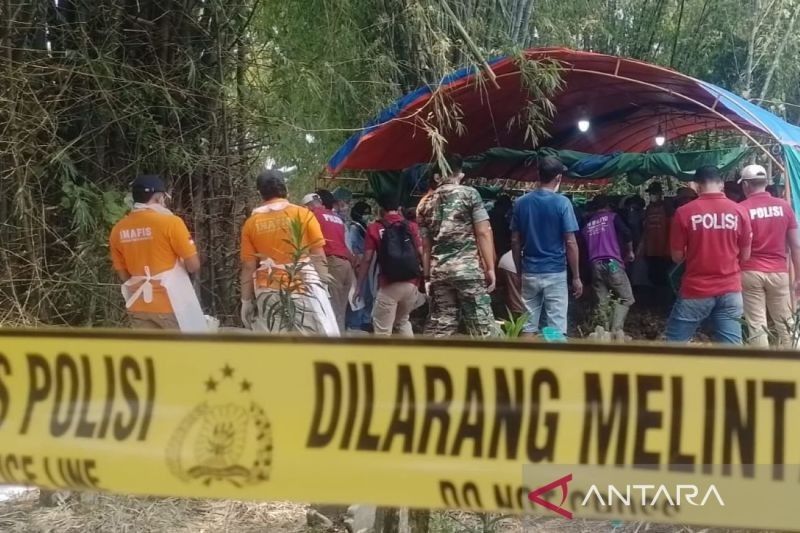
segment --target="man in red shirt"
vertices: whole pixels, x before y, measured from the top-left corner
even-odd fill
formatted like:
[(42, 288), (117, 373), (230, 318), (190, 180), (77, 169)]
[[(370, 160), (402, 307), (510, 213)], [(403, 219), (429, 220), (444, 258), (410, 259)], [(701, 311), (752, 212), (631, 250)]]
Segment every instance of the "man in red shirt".
[[(418, 289), (418, 285), (421, 272), (422, 242), (417, 224), (406, 220), (400, 212), (398, 200), (392, 195), (385, 195), (378, 200), (383, 212), (382, 220), (368, 225), (364, 256), (359, 266), (357, 287), (362, 287), (374, 255), (378, 254), (379, 276), (379, 288), (374, 305), (372, 315), (374, 334), (379, 335), (391, 335), (394, 331), (403, 336), (414, 336), (409, 319), (410, 313), (424, 301)], [(387, 260), (393, 263), (391, 270), (387, 268)], [(406, 267), (396, 267), (406, 261)], [(382, 257), (384, 253), (393, 257)], [(383, 242), (387, 239), (393, 239), (388, 242)]]
[(320, 225), (325, 242), (324, 248), (330, 279), (328, 286), (332, 308), (341, 332), (345, 331), (345, 318), (349, 300), (349, 293), (354, 275), (352, 263), (352, 255), (346, 245), (345, 228), (343, 219), (332, 210), (335, 200), (330, 192), (326, 190), (321, 190), (314, 194), (304, 197), (303, 202), (314, 214)]
[(724, 183), (717, 169), (712, 166), (704, 166), (696, 170), (696, 180), (700, 186), (700, 194), (697, 199), (679, 208), (674, 216), (670, 233), (671, 257), (676, 264), (686, 260), (686, 270), (681, 283), (680, 294), (669, 317), (666, 330), (667, 341), (684, 342), (691, 340), (701, 323), (708, 319), (713, 331), (713, 339), (717, 342), (741, 344), (742, 340), (741, 318), (743, 311), (740, 262), (746, 261), (750, 257), (751, 231), (749, 219), (738, 205), (725, 197), (723, 191)]
[(771, 318), (778, 333), (778, 343), (780, 347), (791, 347), (791, 334), (793, 315), (790, 281), (787, 260), (787, 247), (791, 252), (795, 275), (800, 274), (800, 236), (794, 212), (785, 200), (771, 196), (766, 190), (768, 183), (767, 172), (761, 165), (749, 165), (742, 170), (740, 182), (747, 199), (740, 204), (750, 220), (753, 234), (751, 258), (742, 264), (742, 275), (744, 314), (748, 326), (749, 344), (765, 347), (769, 346), (767, 315)]
[(649, 280), (657, 288), (653, 293), (662, 296), (667, 293), (669, 285), (669, 273), (673, 266), (670, 255), (669, 242), (670, 219), (673, 214), (668, 204), (664, 201), (662, 184), (656, 181), (651, 183), (647, 190), (650, 196), (650, 201), (645, 211), (643, 234), (637, 255), (644, 258), (647, 267)]

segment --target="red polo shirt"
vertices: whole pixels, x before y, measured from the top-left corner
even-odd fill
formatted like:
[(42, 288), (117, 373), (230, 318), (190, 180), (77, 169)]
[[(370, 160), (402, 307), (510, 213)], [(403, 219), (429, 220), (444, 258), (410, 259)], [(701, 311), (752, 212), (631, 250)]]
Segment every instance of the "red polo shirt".
[(681, 296), (685, 298), (701, 298), (718, 296), (733, 292), (741, 292), (741, 281), (739, 259), (740, 248), (748, 246), (751, 240), (751, 229), (749, 220), (739, 205), (729, 200), (721, 192), (701, 194), (699, 198), (679, 208), (674, 217), (670, 234), (670, 242), (672, 251), (684, 251), (686, 258), (686, 271), (681, 282)]
[(326, 256), (331, 256), (338, 257), (342, 259), (349, 260), (350, 254), (346, 244), (345, 229), (344, 221), (334, 212), (323, 207), (317, 207), (312, 210), (320, 225), (325, 242), (324, 249)]
[[(384, 230), (384, 226), (379, 222), (373, 222), (368, 226), (365, 247), (366, 252), (374, 251), (377, 254), (380, 248), (380, 243)], [(419, 228), (417, 224), (413, 222), (408, 222), (410, 231), (416, 247), (421, 249), (421, 238), (419, 232)], [(389, 225), (406, 220), (403, 216), (397, 213), (391, 213), (383, 217), (383, 222)], [(391, 283), (379, 272), (379, 284), (381, 288)]]
[(747, 270), (770, 273), (783, 272), (788, 272), (787, 257), (787, 233), (798, 227), (794, 212), (788, 203), (784, 199), (775, 198), (766, 192), (760, 192), (750, 196), (744, 201), (740, 205), (746, 213), (751, 223), (753, 236), (752, 245), (752, 250), (750, 259), (742, 264), (742, 270)]

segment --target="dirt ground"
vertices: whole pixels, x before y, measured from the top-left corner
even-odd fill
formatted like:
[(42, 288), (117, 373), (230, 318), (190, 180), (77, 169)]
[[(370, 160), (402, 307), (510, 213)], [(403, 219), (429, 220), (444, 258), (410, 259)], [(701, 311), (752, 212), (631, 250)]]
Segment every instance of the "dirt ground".
[[(54, 507), (39, 506), (37, 490), (0, 503), (0, 531), (7, 533), (268, 533), (338, 533), (346, 531), (343, 527), (316, 529), (306, 527), (306, 505), (286, 502), (254, 503), (230, 501), (148, 498), (102, 495), (80, 498), (74, 497)], [(461, 512), (433, 513), (430, 533), (592, 533), (596, 532), (635, 533), (720, 533), (726, 531), (650, 524), (557, 519), (544, 517), (518, 517), (482, 516)]]
[[(674, 300), (673, 294), (668, 291), (659, 291), (652, 288), (642, 288), (636, 287), (635, 296), (636, 301), (629, 311), (625, 325), (625, 335), (636, 341), (664, 341), (666, 323)], [(587, 293), (580, 301), (570, 300), (568, 324), (570, 328), (569, 337), (579, 339), (585, 339), (592, 332), (597, 322), (595, 314), (596, 308), (591, 294)]]

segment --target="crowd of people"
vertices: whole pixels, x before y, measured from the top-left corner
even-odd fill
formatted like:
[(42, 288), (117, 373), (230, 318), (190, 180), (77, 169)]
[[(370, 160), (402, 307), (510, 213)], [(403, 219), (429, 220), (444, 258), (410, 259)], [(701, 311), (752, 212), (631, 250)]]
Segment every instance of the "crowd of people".
[[(245, 221), (241, 233), (241, 322), (248, 329), (270, 332), (294, 331), (333, 336), (355, 331), (413, 336), (412, 314), (427, 304), (427, 318), (420, 332), (441, 338), (461, 333), (484, 338), (498, 333), (491, 295), (500, 284), (504, 309), (524, 318), (523, 335), (568, 334), (569, 305), (583, 296), (585, 280), (607, 330), (624, 339), (626, 318), (634, 300), (635, 265), (644, 265), (654, 293), (666, 299), (678, 293), (666, 324), (666, 341), (688, 342), (705, 321), (715, 342), (793, 345), (794, 293), (790, 265), (800, 274), (800, 237), (790, 204), (768, 191), (771, 181), (763, 166), (745, 166), (735, 182), (725, 182), (715, 166), (697, 169), (693, 187), (680, 187), (673, 198), (665, 198), (662, 184), (655, 180), (648, 188), (649, 202), (635, 195), (620, 199), (600, 194), (583, 207), (558, 192), (567, 169), (559, 159), (547, 156), (538, 162), (538, 187), (515, 200), (502, 195), (488, 212), (478, 190), (463, 184), (462, 159), (454, 154), (430, 169), (429, 189), (414, 209), (405, 209), (391, 193), (377, 197), (378, 215), (367, 201), (355, 202), (347, 192), (320, 190), (306, 195), (299, 204), (290, 203), (285, 178), (278, 170), (265, 170), (255, 180), (262, 202)], [(133, 327), (204, 331), (208, 326), (188, 276), (201, 268), (194, 243), (183, 221), (169, 211), (167, 189), (159, 176), (139, 176), (133, 184), (134, 209), (114, 227), (109, 238), (113, 265), (123, 283), (122, 290)]]

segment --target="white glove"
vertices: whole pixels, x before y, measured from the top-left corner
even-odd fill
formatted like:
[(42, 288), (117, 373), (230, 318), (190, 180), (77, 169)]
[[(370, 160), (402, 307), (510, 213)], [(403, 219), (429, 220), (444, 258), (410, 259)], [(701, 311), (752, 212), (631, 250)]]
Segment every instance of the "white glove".
[(241, 300), (241, 314), (240, 314), (243, 325), (248, 329), (251, 329), (255, 314), (255, 307), (252, 300)]

